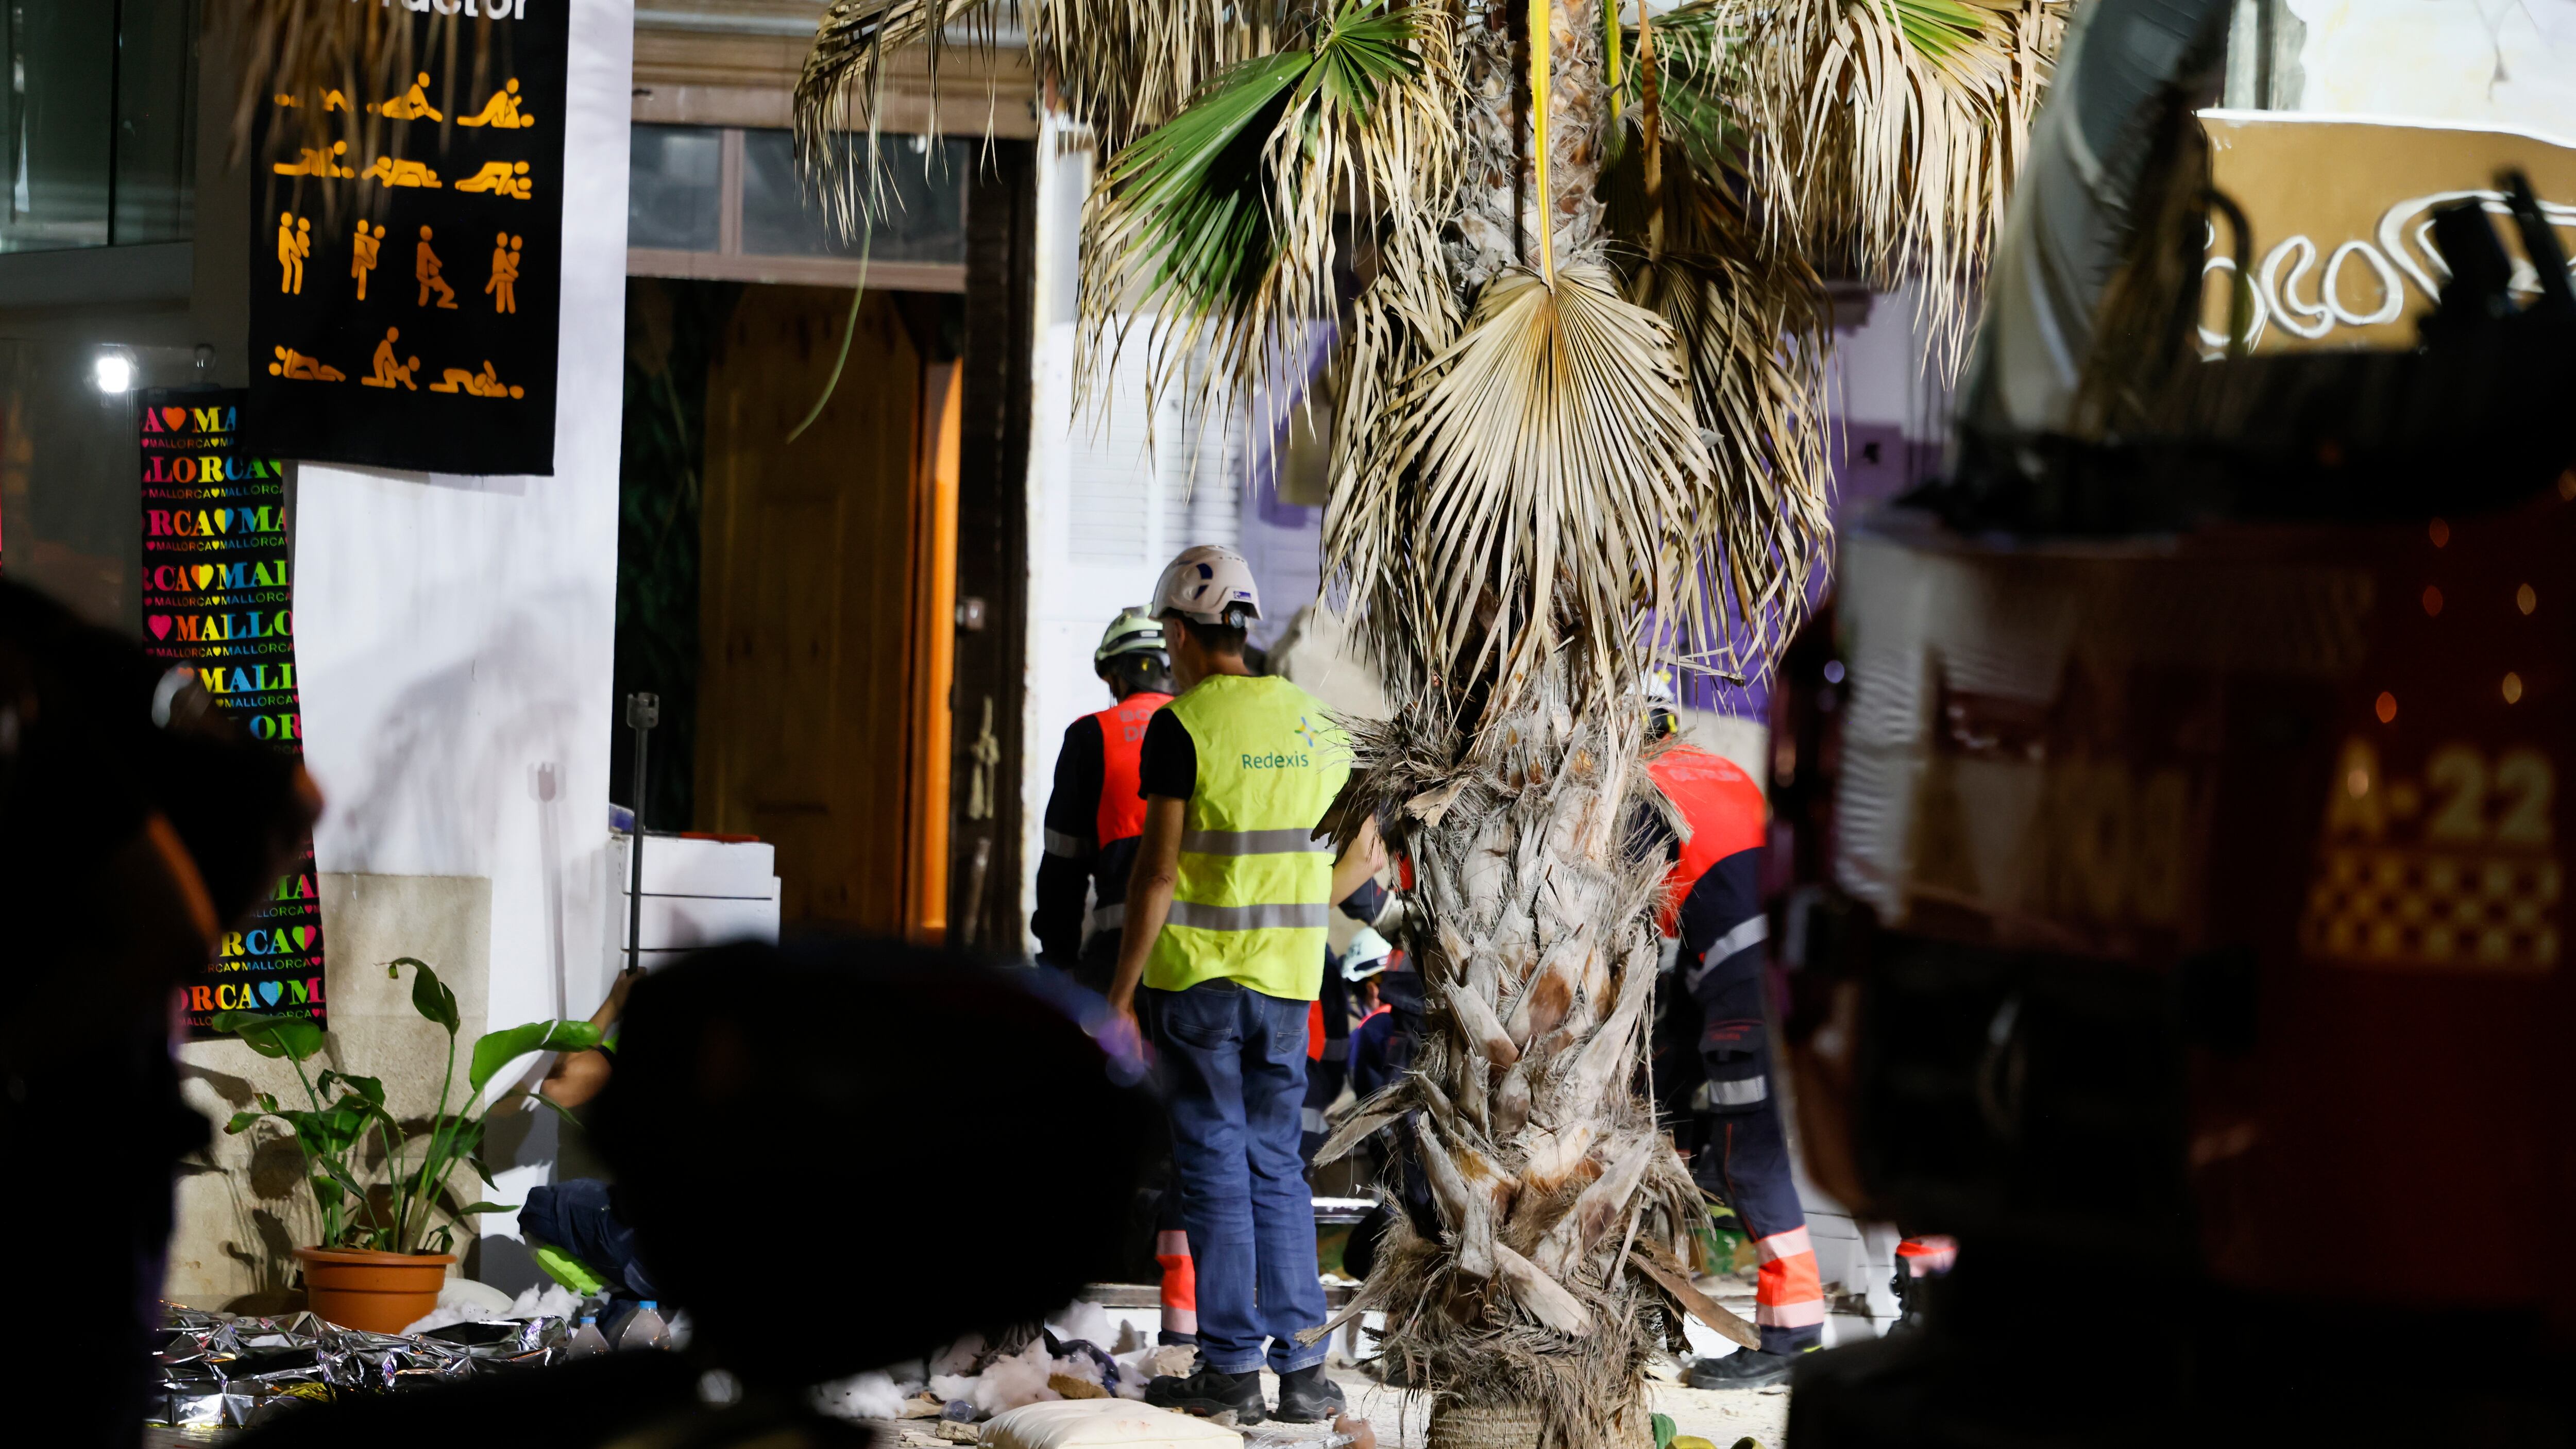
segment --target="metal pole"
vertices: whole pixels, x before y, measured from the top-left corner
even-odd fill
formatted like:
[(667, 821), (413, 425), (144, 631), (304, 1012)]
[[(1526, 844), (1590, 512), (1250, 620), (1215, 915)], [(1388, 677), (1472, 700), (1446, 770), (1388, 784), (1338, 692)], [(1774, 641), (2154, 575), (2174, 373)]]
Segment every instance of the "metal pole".
[(630, 973), (640, 969), (640, 930), (647, 779), (647, 751), (650, 731), (658, 724), (658, 695), (639, 692), (628, 695), (625, 708), (626, 723), (635, 731), (633, 759), (633, 814), (630, 838), (630, 906), (628, 928), (627, 969)]

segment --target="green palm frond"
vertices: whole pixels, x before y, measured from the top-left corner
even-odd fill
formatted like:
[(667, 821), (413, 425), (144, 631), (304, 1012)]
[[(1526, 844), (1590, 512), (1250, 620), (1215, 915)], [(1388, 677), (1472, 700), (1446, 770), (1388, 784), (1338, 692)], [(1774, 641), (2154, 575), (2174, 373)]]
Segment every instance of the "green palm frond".
[(1148, 392), (1168, 386), (1201, 353), (1219, 360), (1200, 375), (1200, 387), (1256, 391), (1303, 345), (1304, 329), (1332, 317), (1336, 211), (1377, 212), (1392, 233), (1426, 233), (1435, 223), (1422, 198), (1445, 194), (1453, 164), (1445, 86), (1449, 47), (1445, 15), (1379, 0), (1347, 0), (1302, 47), (1236, 66), (1176, 117), (1116, 154), (1086, 200), (1079, 305), (1087, 360), (1112, 364), (1131, 324), (1148, 332)]
[[(1744, 18), (1728, 0), (1694, 0), (1655, 17), (1653, 24), (1653, 80), (1662, 136), (1681, 145), (1693, 164), (1709, 175), (1738, 174), (1744, 170), (1747, 144), (1737, 105), (1745, 80)], [(1645, 120), (1648, 73), (1641, 49), (1639, 61), (1626, 69), (1617, 88), (1626, 123), (1615, 131), (1611, 142), (1623, 158)], [(1636, 27), (1628, 27), (1629, 45), (1639, 46)]]
[(1888, 0), (1888, 9), (1909, 43), (1934, 62), (1945, 62), (1967, 55), (1984, 39), (1995, 20), (1992, 10), (1958, 0)]
[(1489, 715), (1507, 713), (1544, 663), (1565, 650), (1581, 708), (1632, 694), (1645, 655), (1639, 626), (1647, 613), (1685, 606), (1695, 587), (1681, 561), (1679, 534), (1712, 474), (1670, 330), (1658, 316), (1619, 297), (1614, 276), (1594, 262), (1563, 265), (1552, 285), (1522, 269), (1488, 283), (1463, 333), (1395, 398), (1362, 448), (1364, 459), (1328, 517), (1326, 548), (1361, 607), (1359, 624), (1399, 696), (1431, 684), (1459, 690), (1490, 679)]

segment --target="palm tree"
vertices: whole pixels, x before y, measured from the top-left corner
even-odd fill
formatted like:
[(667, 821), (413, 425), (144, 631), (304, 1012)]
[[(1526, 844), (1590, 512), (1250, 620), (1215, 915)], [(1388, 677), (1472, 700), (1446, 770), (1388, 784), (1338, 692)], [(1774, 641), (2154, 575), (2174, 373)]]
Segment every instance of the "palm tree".
[(1261, 399), (1289, 393), (1314, 328), (1338, 329), (1328, 566), (1400, 708), (1359, 732), (1362, 792), (1417, 872), (1416, 949), (1433, 1023), (1413, 1073), (1346, 1122), (1327, 1155), (1381, 1129), (1402, 1132), (1430, 1190), (1436, 1222), (1398, 1227), (1351, 1312), (1379, 1308), (1409, 1384), (1435, 1395), (1434, 1442), (1495, 1438), (1580, 1448), (1644, 1442), (1644, 1363), (1692, 1312), (1749, 1342), (1749, 1331), (1691, 1288), (1688, 1262), (1702, 1200), (1636, 1089), (1654, 980), (1661, 863), (1632, 849), (1629, 822), (1661, 801), (1645, 773), (1639, 681), (1664, 665), (1756, 678), (1802, 614), (1828, 544), (1821, 271), (1921, 286), (1947, 366), (2063, 22), (2062, 0), (1695, 0), (1657, 15), (1531, 0), (842, 0), (825, 15), (798, 94), (798, 127), (814, 178), (847, 226), (862, 223), (870, 189), (829, 135), (871, 123), (887, 56), (1021, 25), (1040, 76), (1106, 155), (1085, 212), (1080, 310), (1095, 369), (1137, 351), (1153, 382)]

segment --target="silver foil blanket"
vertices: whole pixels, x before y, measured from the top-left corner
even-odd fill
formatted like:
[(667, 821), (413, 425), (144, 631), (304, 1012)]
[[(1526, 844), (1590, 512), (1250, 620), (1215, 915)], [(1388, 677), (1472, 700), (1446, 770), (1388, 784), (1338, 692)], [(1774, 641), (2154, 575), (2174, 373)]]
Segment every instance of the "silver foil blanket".
[(307, 1312), (284, 1318), (239, 1316), (171, 1307), (155, 1357), (160, 1379), (146, 1422), (177, 1427), (239, 1427), (276, 1410), (307, 1402), (325, 1402), (340, 1395), (381, 1393), (461, 1380), (470, 1374), (542, 1367), (562, 1359), (570, 1334), (562, 1318), (502, 1319), (457, 1324), (419, 1335), (382, 1334), (340, 1327)]

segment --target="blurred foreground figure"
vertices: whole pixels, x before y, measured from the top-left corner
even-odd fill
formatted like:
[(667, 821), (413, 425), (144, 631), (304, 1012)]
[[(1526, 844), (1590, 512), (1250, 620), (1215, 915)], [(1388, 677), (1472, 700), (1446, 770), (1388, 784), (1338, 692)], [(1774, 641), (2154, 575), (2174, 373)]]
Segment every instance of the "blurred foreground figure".
[[(1102, 1051), (1070, 1020), (1005, 976), (949, 955), (882, 941), (778, 948), (750, 943), (704, 952), (636, 984), (625, 1007), (614, 1071), (590, 1110), (592, 1134), (617, 1176), (620, 1209), (660, 1290), (696, 1324), (687, 1352), (616, 1353), (551, 1368), (295, 1411), (247, 1436), (258, 1449), (352, 1445), (698, 1446), (867, 1444), (869, 1431), (813, 1412), (809, 1387), (922, 1353), (967, 1333), (1041, 1320), (1112, 1263), (1151, 1128), (1151, 1101), (1112, 1083)], [(1030, 1244), (1029, 1252), (986, 1251), (1000, 1243)]]
[(46, 1443), (127, 1446), (138, 1441), (171, 1219), (172, 1174), (178, 1157), (207, 1140), (209, 1124), (181, 1102), (170, 1040), (174, 991), (210, 957), (220, 933), (267, 894), (318, 812), (319, 800), (298, 765), (224, 721), (187, 670), (166, 670), (116, 633), (87, 626), (40, 594), (0, 581), (0, 927), (7, 939), (0, 1009), (0, 1161), (10, 1164), (10, 1190), (0, 1193), (0, 1240), (18, 1244), (11, 1300), (47, 1340)]
[(1871, 520), (1846, 541), (1836, 604), (1784, 657), (1773, 731), (1772, 940), (1792, 984), (1784, 1035), (1808, 1163), (1821, 1189), (1863, 1213), (1957, 1236), (1957, 1271), (1923, 1285), (1919, 1330), (1801, 1360), (1788, 1441), (1799, 1449), (1895, 1445), (2561, 1445), (2576, 1437), (2576, 1303), (2563, 1260), (2576, 1178), (2576, 975), (2570, 975), (2564, 845), (2576, 829), (2556, 771), (2576, 758), (2576, 407), (2576, 304), (2554, 230), (2519, 176), (2468, 176), (2428, 226), (2448, 275), (2415, 350), (2203, 355), (2196, 329), (2214, 199), (2194, 113), (2214, 83), (2222, 3), (2098, 0), (2077, 12), (1997, 261), (1951, 477)]

